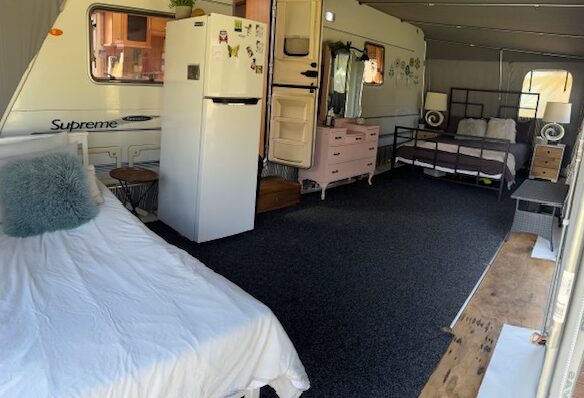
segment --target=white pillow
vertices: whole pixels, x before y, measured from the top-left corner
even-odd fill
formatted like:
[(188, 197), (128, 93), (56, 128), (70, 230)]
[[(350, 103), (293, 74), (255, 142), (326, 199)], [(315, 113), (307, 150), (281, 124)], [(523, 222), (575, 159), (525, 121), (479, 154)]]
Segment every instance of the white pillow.
[[(28, 159), (51, 153), (68, 153), (75, 156), (78, 156), (78, 151), (76, 143), (67, 144), (68, 140), (65, 135), (66, 144), (39, 151), (27, 152), (30, 148), (39, 147), (38, 143), (34, 143), (38, 145), (20, 147), (19, 149), (22, 153), (12, 156), (8, 156), (0, 157), (0, 169), (2, 169), (5, 165), (14, 160), (21, 159)], [(0, 224), (3, 223), (4, 217), (3, 210), (3, 206), (0, 200)], [(0, 144), (0, 150), (2, 150), (4, 145), (9, 146), (14, 145), (11, 143), (9, 144)], [(7, 150), (3, 153), (8, 153), (16, 148), (11, 148), (11, 150)], [(41, 146), (46, 146), (48, 142), (44, 142)]]
[(491, 118), (488, 123), (488, 129), (487, 127), (486, 137), (490, 138), (507, 139), (512, 143), (516, 143), (516, 124), (515, 120), (511, 119), (507, 119)]
[(101, 191), (97, 183), (95, 172), (95, 167), (96, 166), (92, 165), (85, 166), (85, 170), (88, 182), (91, 195), (96, 205), (101, 205), (104, 203), (104, 199), (102, 195)]
[(30, 153), (41, 152), (67, 145), (69, 142), (67, 132), (57, 134), (32, 136), (23, 137), (5, 138), (0, 139), (0, 159), (8, 157), (14, 157)]
[[(460, 120), (457, 129), (457, 134), (478, 137), (484, 137), (486, 133), (487, 129), (487, 124), (486, 120), (482, 119), (475, 119), (469, 118)], [(462, 139), (469, 138), (467, 137), (456, 137)]]

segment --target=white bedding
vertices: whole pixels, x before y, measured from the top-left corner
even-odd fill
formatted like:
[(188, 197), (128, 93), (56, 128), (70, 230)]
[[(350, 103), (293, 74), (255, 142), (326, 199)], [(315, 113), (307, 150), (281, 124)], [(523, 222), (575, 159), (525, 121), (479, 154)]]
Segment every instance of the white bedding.
[(268, 308), (185, 252), (168, 244), (151, 232), (126, 210), (108, 190), (104, 189), (105, 202), (95, 220), (75, 230), (55, 232), (28, 238), (14, 238), (4, 235), (0, 224), (0, 397), (18, 398), (23, 397), (122, 397), (126, 398), (167, 397), (239, 397), (247, 390), (270, 384), (282, 398), (297, 397), (310, 386), (305, 371), (292, 344), (277, 319)]

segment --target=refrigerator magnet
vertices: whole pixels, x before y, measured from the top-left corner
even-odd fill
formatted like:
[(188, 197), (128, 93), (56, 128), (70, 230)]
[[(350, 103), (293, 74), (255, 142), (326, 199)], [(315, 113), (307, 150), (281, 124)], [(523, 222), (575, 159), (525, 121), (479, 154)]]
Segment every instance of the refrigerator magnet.
[(264, 50), (264, 44), (258, 40), (256, 43), (256, 52), (262, 54)]
[(228, 43), (228, 34), (227, 30), (220, 30), (219, 35), (219, 43)]
[(254, 58), (253, 57), (252, 62), (250, 66), (251, 69), (254, 70), (256, 69), (256, 59)]
[(247, 46), (246, 51), (247, 49), (247, 53), (250, 58), (252, 58), (254, 54), (253, 53), (252, 48), (249, 46)]
[(242, 21), (240, 20), (235, 20), (234, 23), (234, 31), (237, 32), (242, 32)]
[(240, 45), (235, 46), (233, 47), (229, 45), (227, 46), (229, 57), (232, 58), (232, 57), (236, 58), (238, 57), (238, 53), (240, 46)]
[(257, 23), (255, 27), (256, 33), (256, 37), (260, 38), (263, 37), (264, 29), (264, 27), (258, 24)]
[(215, 59), (220, 59), (225, 58), (224, 46), (220, 45), (213, 45), (212, 48), (212, 58)]
[(256, 74), (263, 74), (263, 66), (261, 65), (256, 65), (255, 70)]
[(246, 26), (245, 27), (246, 31), (246, 35), (248, 36), (251, 35), (252, 31), (252, 25), (251, 23)]

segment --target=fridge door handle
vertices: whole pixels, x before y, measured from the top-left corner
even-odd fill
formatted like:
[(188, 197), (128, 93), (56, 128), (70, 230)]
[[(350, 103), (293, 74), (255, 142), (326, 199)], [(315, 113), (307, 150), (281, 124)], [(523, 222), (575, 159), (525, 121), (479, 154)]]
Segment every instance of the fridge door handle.
[(257, 105), (260, 99), (258, 98), (224, 98), (212, 97), (214, 98), (209, 98), (214, 102), (212, 103), (223, 105)]

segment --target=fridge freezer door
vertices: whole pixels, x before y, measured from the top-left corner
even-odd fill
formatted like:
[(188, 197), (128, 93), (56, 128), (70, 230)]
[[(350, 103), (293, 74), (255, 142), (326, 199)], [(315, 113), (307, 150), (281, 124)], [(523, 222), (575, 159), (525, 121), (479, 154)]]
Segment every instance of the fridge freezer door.
[(257, 175), (261, 101), (254, 104), (238, 104), (214, 101), (206, 98), (203, 102), (203, 124), (198, 191), (198, 220), (195, 241), (200, 242), (221, 238), (254, 229)]
[(264, 75), (268, 68), (264, 65), (265, 53), (269, 49), (266, 40), (266, 24), (255, 21), (218, 14), (212, 14), (208, 18), (207, 34), (206, 69), (207, 73), (204, 79), (204, 97), (256, 98), (263, 98)]

